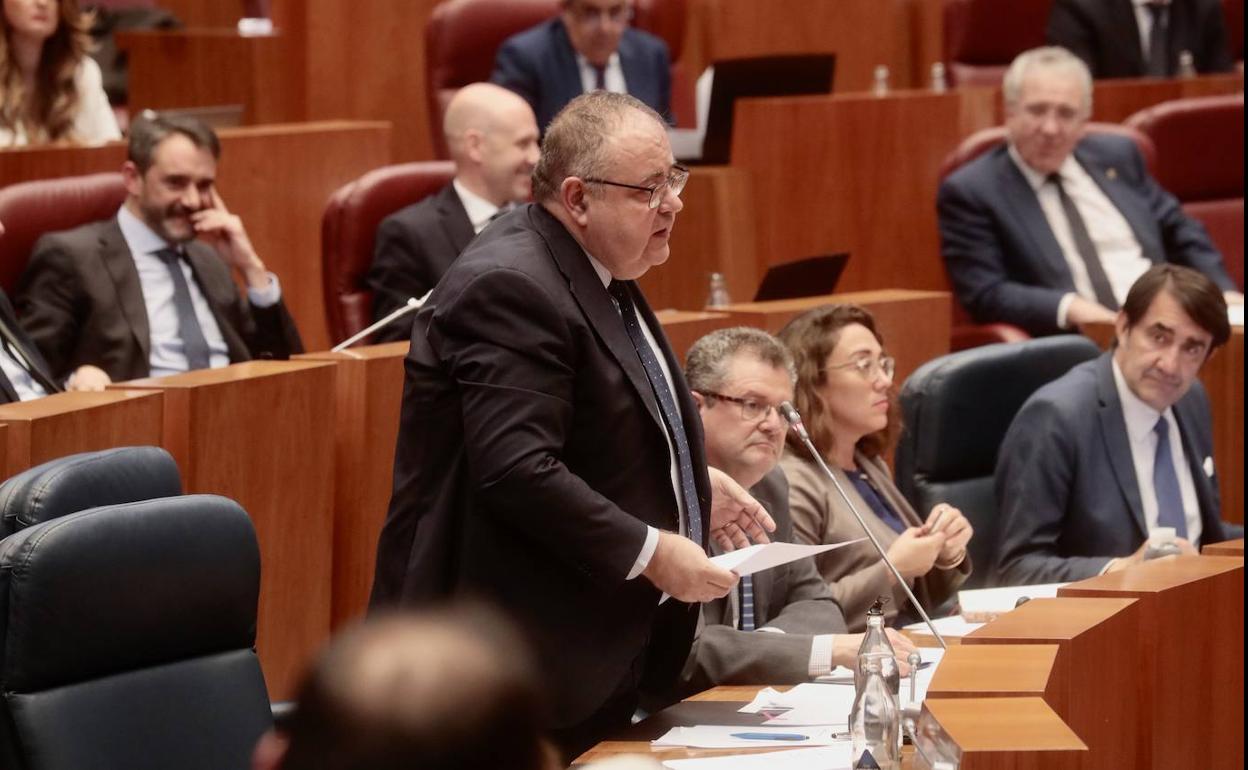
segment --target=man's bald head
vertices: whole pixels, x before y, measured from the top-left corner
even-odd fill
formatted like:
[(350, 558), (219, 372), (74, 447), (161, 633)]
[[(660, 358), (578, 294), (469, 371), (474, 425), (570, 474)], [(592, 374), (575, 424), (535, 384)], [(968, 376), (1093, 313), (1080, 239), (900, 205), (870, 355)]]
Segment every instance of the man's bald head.
[(507, 89), (488, 83), (473, 83), (459, 90), (448, 105), (443, 124), (445, 138), (456, 167), (457, 180), (472, 192), (499, 206), (506, 204), (527, 201), (531, 191), (531, 173), (538, 160), (538, 129), (532, 109), (524, 99)]

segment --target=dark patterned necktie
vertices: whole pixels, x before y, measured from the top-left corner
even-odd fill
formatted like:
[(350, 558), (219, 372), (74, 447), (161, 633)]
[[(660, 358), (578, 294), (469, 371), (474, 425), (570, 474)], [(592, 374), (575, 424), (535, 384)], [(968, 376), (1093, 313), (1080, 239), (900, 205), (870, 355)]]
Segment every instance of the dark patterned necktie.
[(682, 419), (671, 390), (653, 350), (644, 335), (627, 283), (619, 281), (612, 281), (608, 291), (616, 301), (628, 335), (638, 355), (659, 405), (664, 424), (676, 452), (679, 484), (686, 508), (688, 536), (696, 543), (702, 544), (702, 520), (698, 497), (696, 490), (691, 455)]
[(1119, 307), (1096, 249), (1087, 229), (1086, 224), (1074, 202), (1065, 191), (1058, 173), (1049, 174), (1048, 181), (1056, 187), (1070, 230), (1076, 249), (1085, 266), (1088, 277), (1092, 285), (1097, 302), (1107, 308), (1118, 311)]
[(1174, 465), (1170, 445), (1169, 426), (1163, 415), (1154, 426), (1154, 431), (1157, 436), (1157, 443), (1153, 473), (1153, 481), (1158, 510), (1158, 526), (1174, 528), (1176, 536), (1187, 538), (1186, 520), (1178, 478)]
[(210, 350), (195, 312), (188, 285), (181, 268), (180, 253), (170, 247), (156, 252), (168, 269), (174, 292), (174, 304), (178, 322), (178, 332), (188, 364), (188, 370), (207, 369), (210, 365)]
[(1147, 53), (1147, 74), (1152, 77), (1170, 77), (1168, 58), (1168, 5), (1160, 2), (1147, 3), (1146, 8), (1152, 17), (1152, 23), (1149, 39), (1149, 49)]

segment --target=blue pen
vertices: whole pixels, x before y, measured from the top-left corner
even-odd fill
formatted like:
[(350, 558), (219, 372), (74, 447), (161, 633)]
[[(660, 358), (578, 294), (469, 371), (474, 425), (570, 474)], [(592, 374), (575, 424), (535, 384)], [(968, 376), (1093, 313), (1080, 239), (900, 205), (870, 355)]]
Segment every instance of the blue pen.
[(787, 733), (742, 732), (729, 734), (732, 737), (745, 740), (766, 740), (789, 741), (801, 741), (808, 740), (809, 736), (799, 734)]

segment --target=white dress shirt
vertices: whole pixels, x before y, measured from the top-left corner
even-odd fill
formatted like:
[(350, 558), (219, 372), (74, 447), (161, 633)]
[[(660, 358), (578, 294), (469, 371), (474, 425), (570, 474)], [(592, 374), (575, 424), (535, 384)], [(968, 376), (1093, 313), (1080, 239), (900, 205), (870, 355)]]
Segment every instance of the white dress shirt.
[(467, 189), (458, 179), (453, 179), (452, 184), (464, 208), (475, 234), (479, 234), (487, 225), (500, 209), (498, 206)]
[[(623, 73), (618, 52), (611, 54), (605, 67), (604, 75), (605, 91), (617, 93), (628, 93), (627, 86)], [(583, 93), (588, 93), (596, 90), (596, 74), (595, 67), (581, 54), (577, 53), (576, 57), (581, 78)]]
[[(1099, 257), (1112, 291), (1119, 304), (1123, 303), (1131, 285), (1153, 265), (1143, 254), (1142, 249), (1127, 220), (1072, 154), (1058, 170), (1064, 189), (1081, 215)], [(1096, 297), (1083, 260), (1078, 251), (1056, 187), (1047, 180), (1046, 176), (1028, 166), (1011, 143), (1009, 154), (1035, 193), (1046, 220), (1060, 247), (1071, 274), (1077, 295), (1096, 302)], [(1074, 294), (1067, 294), (1058, 307), (1057, 322), (1059, 327), (1065, 328), (1067, 311)]]
[[(174, 286), (165, 260), (156, 253), (171, 246), (123, 205), (118, 213), (118, 224), (135, 263), (149, 323), (150, 343), (149, 364), (153, 378), (187, 371), (189, 365), (178, 329), (177, 311), (174, 302)], [(186, 280), (195, 314), (210, 352), (210, 366), (214, 368), (229, 365), (228, 348), (211, 308), (195, 280), (189, 263), (181, 258), (179, 265)], [(275, 275), (269, 272), (270, 284), (262, 290), (248, 288), (247, 293), (252, 305), (263, 308), (276, 304), (281, 298), (280, 285)]]
[[(811, 679), (830, 674), (833, 669), (832, 661), (834, 634), (818, 634), (813, 636), (810, 655), (808, 661), (808, 675)], [(730, 620), (734, 628), (740, 629), (740, 590), (732, 590), (728, 595)], [(783, 634), (787, 633), (783, 629), (772, 626), (764, 626), (757, 628), (754, 632)]]
[(14, 358), (22, 353), (12, 350), (6, 342), (0, 340), (0, 369), (8, 379), (20, 401), (24, 401), (42, 397), (47, 395), (45, 389), (30, 376), (28, 369)]
[[(1116, 360), (1112, 364), (1113, 372), (1128, 436), (1146, 525), (1150, 531), (1158, 526), (1158, 506), (1153, 480), (1156, 451), (1158, 442), (1154, 427), (1162, 414), (1138, 398), (1128, 387)], [(1187, 529), (1187, 539), (1195, 545), (1199, 543), (1202, 530), (1199, 504), (1189, 464), (1186, 459), (1180, 431), (1171, 407), (1163, 413), (1169, 429), (1169, 440), (1171, 455), (1179, 485)]]
[[(78, 102), (70, 137), (75, 143), (85, 145), (97, 145), (122, 138), (116, 119), (103, 87), (101, 71), (97, 63), (89, 56), (84, 56), (74, 73), (74, 86), (78, 96)], [(30, 142), (23, 127), (19, 126), (13, 129), (0, 126), (0, 147), (25, 146)]]
[[(685, 535), (687, 514), (680, 482), (675, 448), (668, 432), (664, 430), (664, 436), (667, 443), (670, 462), (670, 475), (678, 508), (678, 521), (680, 534)], [(647, 567), (657, 547), (659, 532), (657, 528), (649, 525), (646, 539), (632, 568), (626, 578), (630, 580), (641, 574)], [(664, 377), (672, 394), (673, 400), (677, 399), (670, 370), (652, 331), (639, 311), (637, 317), (643, 334), (661, 368)], [(605, 288), (609, 286), (613, 278), (609, 270), (586, 251), (587, 258)], [(682, 415), (682, 419), (687, 419), (687, 415)], [(704, 526), (708, 526), (710, 522), (704, 522)]]

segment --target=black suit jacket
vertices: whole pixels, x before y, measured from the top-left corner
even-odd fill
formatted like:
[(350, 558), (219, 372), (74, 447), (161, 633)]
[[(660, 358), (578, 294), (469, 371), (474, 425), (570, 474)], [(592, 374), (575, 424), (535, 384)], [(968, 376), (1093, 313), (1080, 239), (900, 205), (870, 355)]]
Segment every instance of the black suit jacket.
[[(54, 377), (61, 381), (83, 364), (101, 367), (114, 381), (142, 378), (150, 374), (150, 329), (138, 273), (116, 217), (63, 232), (46, 234), (39, 240), (18, 288), (17, 303), (23, 325), (46, 359)], [(231, 362), (260, 358), (285, 358), (304, 349), (293, 321), (281, 302), (269, 308), (255, 308), (243, 299), (229, 269), (210, 246), (192, 241), (185, 249), (196, 282), (206, 298), (226, 342)]]
[[(998, 571), (1004, 583), (1013, 585), (1074, 581), (1097, 575), (1111, 558), (1131, 555), (1147, 538), (1146, 524), (1121, 403), (1112, 372), (1112, 352), (1078, 365), (1062, 377), (1036, 391), (1021, 408), (1002, 443), (995, 473), (996, 498), (1001, 519)], [(1173, 408), (1200, 508), (1202, 527), (1200, 545), (1242, 535), (1242, 530), (1221, 522), (1218, 486), (1212, 459), (1212, 425), (1208, 399), (1199, 381)]]
[[(1131, 0), (1054, 0), (1046, 31), (1047, 43), (1067, 48), (1085, 61), (1095, 78), (1116, 78), (1143, 77), (1148, 73), (1141, 42), (1139, 28)], [(1196, 70), (1200, 73), (1225, 72), (1232, 69), (1220, 0), (1172, 0), (1169, 12), (1167, 58), (1167, 74), (1176, 75), (1180, 51), (1186, 50), (1192, 54)]]
[[(373, 322), (404, 306), (410, 297), (420, 298), (434, 286), (474, 236), (474, 229), (453, 184), (449, 183), (438, 192), (387, 217), (378, 228), (373, 262), (365, 281), (373, 293)], [(406, 341), (411, 336), (412, 316), (408, 315), (373, 333), (373, 342)]]
[[(0, 324), (4, 325), (11, 334), (21, 353), (32, 366), (38, 367), (45, 377), (52, 379), (46, 362), (39, 352), (37, 347), (24, 331), (17, 320), (12, 306), (6, 294), (0, 289)], [(0, 403), (10, 403), (20, 400), (7, 377), (0, 371)]]
[[(517, 93), (528, 101), (534, 111), (539, 129), (544, 133), (551, 120), (570, 101), (584, 92), (575, 52), (561, 18), (556, 17), (510, 37), (499, 48), (490, 80)], [(628, 93), (648, 105), (670, 123), (671, 76), (669, 51), (663, 40), (642, 30), (627, 28), (621, 38), (618, 53)]]
[[(1002, 322), (1017, 324), (1035, 335), (1058, 333), (1057, 308), (1063, 294), (1075, 291), (1068, 264), (1031, 186), (1003, 145), (955, 171), (940, 185), (937, 201), (943, 260), (958, 299), (977, 323)], [(1185, 214), (1176, 198), (1161, 188), (1148, 172), (1136, 145), (1124, 136), (1090, 135), (1079, 142), (1073, 155), (1125, 218), (1147, 259), (1156, 264), (1167, 261), (1198, 269), (1224, 290), (1236, 289), (1203, 225)]]
[[(580, 246), (556, 218), (532, 203), (509, 213), (487, 228), (452, 265), (417, 316), (408, 358), (391, 504), (379, 541), (372, 605), (415, 604), (457, 593), (476, 593), (494, 601), (522, 625), (533, 644), (554, 704), (553, 728), (581, 724), (613, 696), (636, 691), (645, 672), (648, 684), (671, 686), (685, 660), (696, 620), (696, 608), (672, 600), (659, 607), (660, 592), (645, 578), (626, 580), (646, 537), (647, 525), (675, 531), (679, 520), (665, 431), (655, 397), (619, 314)], [(705, 522), (710, 498), (700, 421), (678, 363), (639, 290), (630, 283), (639, 314), (651, 327), (673, 376), (672, 390), (681, 410)]]

